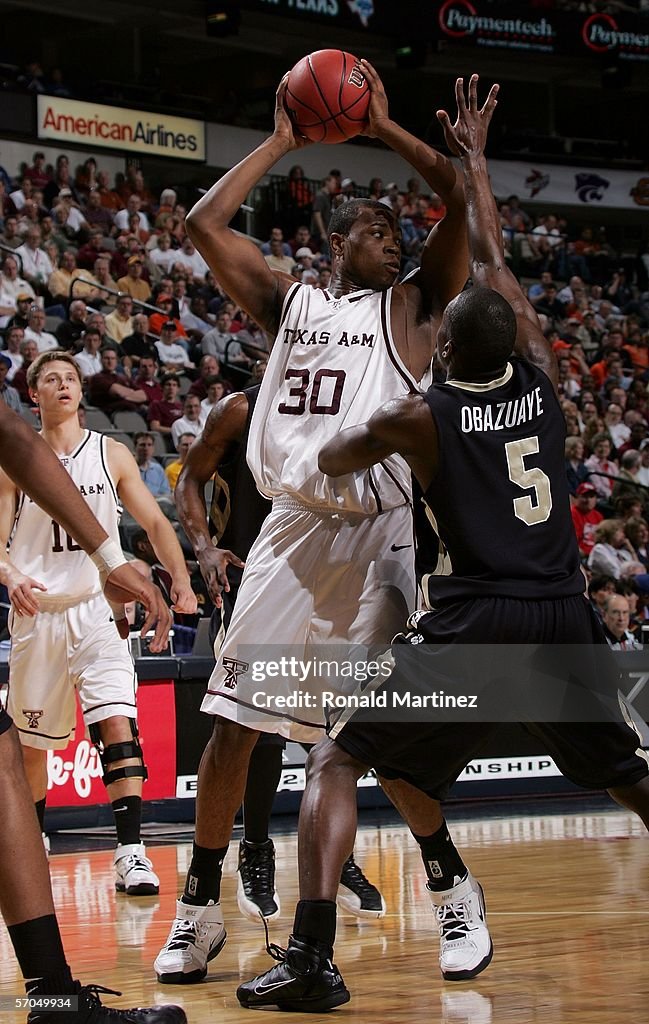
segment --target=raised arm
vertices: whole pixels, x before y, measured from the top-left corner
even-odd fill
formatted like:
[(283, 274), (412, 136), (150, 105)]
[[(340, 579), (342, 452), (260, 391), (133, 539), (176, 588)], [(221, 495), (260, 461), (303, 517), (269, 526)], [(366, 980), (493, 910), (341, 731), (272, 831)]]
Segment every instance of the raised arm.
[(232, 564), (242, 568), (244, 563), (232, 552), (214, 546), (209, 532), (204, 494), (204, 487), (244, 435), (249, 407), (245, 393), (235, 393), (221, 400), (210, 413), (201, 436), (191, 446), (175, 490), (175, 500), (180, 521), (193, 548), (210, 595), (216, 607), (221, 605), (221, 590), (230, 590), (227, 575), (227, 565)]
[(276, 97), (275, 130), (261, 145), (223, 176), (199, 201), (191, 210), (186, 221), (187, 232), (229, 296), (274, 336), (277, 330), (283, 297), (293, 281), (291, 276), (271, 271), (256, 245), (231, 229), (229, 224), (253, 187), (287, 153), (304, 145), (306, 141), (293, 133), (292, 125), (284, 107), (287, 75), (279, 85)]
[(489, 124), (497, 102), (498, 85), (492, 86), (484, 106), (478, 110), (477, 97), (478, 75), (471, 75), (466, 104), (463, 78), (456, 81), (457, 119), (453, 126), (446, 111), (438, 111), (437, 115), (443, 127), (449, 148), (460, 157), (464, 178), (470, 258), (469, 267), (473, 283), (495, 289), (510, 303), (516, 316), (517, 326), (515, 352), (541, 368), (550, 378), (556, 390), (558, 379), (556, 358), (541, 330), (537, 315), (505, 261), (502, 232), (484, 153)]

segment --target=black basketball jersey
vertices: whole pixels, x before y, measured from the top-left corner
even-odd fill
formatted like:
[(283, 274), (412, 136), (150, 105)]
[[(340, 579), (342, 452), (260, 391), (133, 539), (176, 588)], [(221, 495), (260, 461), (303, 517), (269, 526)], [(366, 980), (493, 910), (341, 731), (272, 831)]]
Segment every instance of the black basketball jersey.
[[(443, 546), (438, 562), (422, 580), (422, 590), (430, 608), (444, 601), (495, 595), (533, 599), (564, 597), (583, 593), (584, 585), (575, 533), (571, 519), (564, 457), (565, 421), (551, 383), (544, 373), (526, 360), (512, 358), (503, 377), (483, 385), (456, 381), (433, 385), (424, 397), (433, 415), (439, 438), (439, 470), (424, 497), (431, 521)], [(442, 566), (443, 553), (448, 556), (445, 570)], [(433, 575), (450, 569), (450, 575)]]
[(248, 412), (245, 431), (241, 440), (233, 449), (228, 461), (221, 465), (215, 477), (215, 484), (210, 510), (211, 531), (220, 548), (229, 549), (244, 561), (253, 543), (259, 534), (261, 526), (271, 507), (271, 502), (260, 494), (246, 460), (246, 453), (250, 424), (260, 386), (260, 384), (244, 390), (248, 403)]

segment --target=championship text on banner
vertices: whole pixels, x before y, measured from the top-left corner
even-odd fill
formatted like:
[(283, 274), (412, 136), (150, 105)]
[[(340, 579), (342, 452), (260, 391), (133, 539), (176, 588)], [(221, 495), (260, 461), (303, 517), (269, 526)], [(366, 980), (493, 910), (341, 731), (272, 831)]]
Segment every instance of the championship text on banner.
[(196, 161), (205, 161), (205, 122), (186, 118), (84, 102), (39, 94), (37, 98), (37, 134), (39, 138), (105, 147), (130, 152)]

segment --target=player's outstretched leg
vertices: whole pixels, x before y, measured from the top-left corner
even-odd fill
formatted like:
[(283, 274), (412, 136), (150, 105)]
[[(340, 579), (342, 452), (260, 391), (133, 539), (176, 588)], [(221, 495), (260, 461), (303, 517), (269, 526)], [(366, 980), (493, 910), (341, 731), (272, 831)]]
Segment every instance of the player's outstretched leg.
[(5, 712), (0, 712), (0, 805), (3, 811), (4, 826), (0, 831), (0, 906), (26, 985), (27, 996), (32, 1000), (57, 996), (63, 999), (73, 996), (75, 1009), (53, 1011), (35, 1006), (29, 1017), (31, 1024), (163, 1024), (186, 1024), (185, 1012), (178, 1006), (159, 1006), (147, 1009), (115, 1010), (102, 1006), (97, 993), (105, 990), (95, 986), (83, 986), (73, 979), (65, 954), (54, 909), (46, 857), (31, 792), (25, 775), (21, 750), (17, 734)]
[(286, 950), (268, 946), (269, 951), (279, 962), (267, 972), (241, 985), (237, 991), (237, 997), (243, 1007), (252, 1008), (275, 1005), (281, 1009), (308, 1012), (322, 1012), (348, 1002), (350, 995), (332, 958), (336, 926), (336, 897), (342, 868), (353, 846), (357, 823), (356, 782), (367, 769), (329, 739), (323, 739), (310, 753), (307, 763), (307, 782), (300, 813), (299, 836), (300, 900), (296, 909), (293, 931)]
[(213, 732), (203, 754), (199, 768), (196, 811), (196, 830), (192, 857), (183, 893), (176, 906), (176, 916), (165, 944), (155, 960), (154, 967), (160, 983), (187, 984), (202, 981), (207, 973), (207, 964), (219, 954), (227, 939), (220, 902), (222, 864), (227, 852), (235, 815), (241, 804), (245, 788), (251, 753), (259, 734), (232, 722), (216, 717)]
[(141, 839), (142, 797), (142, 787), (147, 775), (135, 720), (124, 716), (113, 716), (90, 725), (89, 730), (93, 742), (98, 749), (104, 773), (103, 778), (109, 797), (114, 816), (118, 844), (114, 855), (115, 887), (117, 892), (130, 896), (150, 896), (159, 894), (159, 877), (154, 873), (152, 861), (146, 856), (144, 844)]
[(441, 812), (440, 804), (405, 781), (380, 779), (389, 797), (408, 824), (419, 846), (428, 880), (427, 886), (439, 928), (440, 942), (440, 968), (445, 981), (464, 981), (475, 977), (485, 969), (492, 960), (493, 947), (486, 921), (485, 903), (482, 888), (469, 872), (453, 842)]

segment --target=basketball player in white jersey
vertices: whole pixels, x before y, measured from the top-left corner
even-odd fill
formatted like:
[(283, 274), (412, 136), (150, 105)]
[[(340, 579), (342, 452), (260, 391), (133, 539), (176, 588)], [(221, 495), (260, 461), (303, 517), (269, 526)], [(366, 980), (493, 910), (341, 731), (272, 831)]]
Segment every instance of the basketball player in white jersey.
[[(420, 269), (403, 284), (396, 283), (401, 261), (401, 232), (393, 211), (377, 201), (352, 200), (336, 210), (328, 227), (333, 261), (331, 290), (316, 290), (268, 267), (256, 246), (227, 227), (250, 191), (280, 158), (306, 143), (296, 136), (284, 108), (286, 77), (278, 87), (273, 135), (217, 182), (192, 210), (187, 220), (188, 233), (227, 293), (275, 339), (251, 424), (247, 458), (261, 493), (273, 499), (273, 508), (248, 556), (235, 610), (202, 706), (217, 722), (200, 764), (193, 857), (168, 940), (154, 964), (160, 982), (183, 983), (201, 980), (226, 939), (219, 901), (221, 868), (245, 785), (248, 762), (260, 730), (300, 739), (319, 739), (323, 734), (322, 708), (300, 709), (291, 716), (254, 707), (253, 693), (265, 688), (252, 680), (245, 645), (254, 644), (258, 655), (312, 657), (323, 644), (351, 644), (357, 652), (396, 634), (405, 608), (415, 595), (413, 534), (410, 473), (401, 458), (389, 459), (376, 468), (333, 480), (317, 471), (317, 450), (345, 426), (361, 423), (386, 400), (415, 391), (431, 365), (435, 338), (445, 306), (464, 287), (468, 262), (463, 187), (452, 164), (390, 120), (384, 88), (374, 69), (362, 62), (372, 92), (368, 131), (406, 159), (444, 202), (447, 214), (432, 230), (422, 253)], [(440, 813), (435, 826), (449, 890), (461, 874), (461, 864)], [(384, 786), (398, 808), (420, 803), (420, 794), (402, 781)]]
[[(6, 474), (0, 471), (0, 542), (9, 544), (8, 558), (0, 566), (0, 580), (8, 589), (12, 610), (8, 709), (19, 729), (28, 779), (42, 826), (47, 789), (47, 749), (64, 749), (74, 732), (77, 689), (89, 735), (99, 750), (116, 823), (118, 844), (115, 854), (116, 889), (129, 895), (157, 894), (159, 882), (140, 840), (142, 782), (146, 776), (136, 725), (136, 679), (128, 644), (128, 627), (122, 605), (109, 606), (103, 594), (96, 566), (56, 521), (19, 490)], [(77, 412), (81, 398), (81, 376), (75, 362), (66, 352), (51, 352), (36, 359), (27, 375), (31, 396), (40, 409), (44, 438), (57, 455), (114, 544), (119, 545), (118, 526), (122, 502), (149, 533), (161, 560), (172, 574), (174, 609), (191, 613), (197, 608), (182, 553), (172, 527), (142, 482), (136, 464), (125, 446), (102, 435), (80, 428)]]

